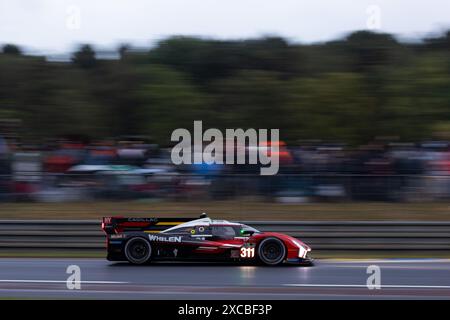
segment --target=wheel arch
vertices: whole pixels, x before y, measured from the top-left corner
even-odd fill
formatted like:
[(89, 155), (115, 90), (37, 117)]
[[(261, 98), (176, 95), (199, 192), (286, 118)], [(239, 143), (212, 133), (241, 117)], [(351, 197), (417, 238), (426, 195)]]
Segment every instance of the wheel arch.
[[(137, 264), (144, 264), (150, 261), (155, 249), (156, 249), (154, 243), (150, 243), (152, 242), (142, 234), (139, 234), (135, 235), (130, 235), (126, 240), (123, 245), (123, 253), (125, 257), (130, 263)], [(148, 253), (145, 257), (145, 259), (136, 259), (130, 258), (130, 253), (129, 255), (128, 249), (130, 245), (133, 241), (138, 241), (136, 240), (141, 240), (148, 245)]]
[[(278, 265), (284, 262), (286, 259), (288, 255), (288, 250), (289, 248), (284, 239), (275, 235), (270, 235), (266, 237), (263, 237), (257, 241), (255, 248), (256, 253), (255, 255), (257, 259), (267, 265)], [(261, 245), (265, 244), (267, 242), (271, 240), (273, 240), (277, 241), (282, 244), (282, 245), (284, 249), (284, 253), (282, 257), (279, 261), (274, 264), (267, 263), (267, 262), (263, 260), (260, 254)]]

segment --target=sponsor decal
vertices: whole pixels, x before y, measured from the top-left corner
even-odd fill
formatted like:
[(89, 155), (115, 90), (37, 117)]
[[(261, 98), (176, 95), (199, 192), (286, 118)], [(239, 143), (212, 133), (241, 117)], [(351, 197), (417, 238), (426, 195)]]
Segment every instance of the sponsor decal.
[(128, 218), (128, 221), (131, 222), (155, 222), (159, 220), (156, 218)]
[(110, 235), (110, 239), (121, 239), (126, 238), (126, 235), (124, 234), (112, 234), (114, 235)]
[(170, 237), (154, 235), (150, 234), (149, 236), (149, 240), (153, 241), (166, 242), (181, 243), (182, 241), (182, 237), (180, 236), (168, 236)]
[(231, 250), (230, 255), (231, 258), (239, 258), (240, 254), (239, 250)]

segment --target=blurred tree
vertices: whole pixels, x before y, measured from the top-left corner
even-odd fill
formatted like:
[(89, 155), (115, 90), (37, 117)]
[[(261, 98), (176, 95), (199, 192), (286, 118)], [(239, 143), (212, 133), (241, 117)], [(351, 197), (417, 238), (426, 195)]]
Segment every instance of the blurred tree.
[(372, 67), (377, 67), (393, 63), (397, 60), (397, 54), (401, 49), (401, 45), (396, 41), (392, 35), (383, 33), (377, 33), (369, 31), (358, 31), (349, 35), (342, 44), (353, 62), (353, 71), (360, 72), (370, 72)]
[(135, 124), (139, 132), (143, 134), (149, 135), (159, 142), (165, 145), (170, 143), (170, 139), (172, 131), (178, 128), (186, 128), (191, 129), (195, 120), (202, 120), (206, 126), (211, 125), (214, 117), (208, 103), (209, 99), (207, 94), (203, 93), (192, 85), (186, 77), (181, 73), (164, 66), (149, 66), (139, 72), (143, 75), (143, 79), (133, 92), (140, 102), (136, 117), (138, 120)]
[(203, 40), (199, 38), (179, 37), (173, 37), (159, 43), (157, 47), (150, 51), (150, 61), (155, 63), (168, 65), (179, 71), (187, 73), (195, 82), (203, 85), (214, 80), (228, 77), (242, 70), (261, 70), (272, 71), (289, 74), (293, 73), (301, 69), (302, 60), (297, 59), (299, 55), (295, 48), (289, 45), (284, 39), (277, 37), (268, 37), (255, 40), (231, 41)]
[(96, 64), (97, 60), (96, 61), (95, 53), (91, 46), (89, 45), (82, 45), (78, 51), (74, 53), (72, 59), (73, 63), (77, 65), (82, 68), (88, 69), (92, 68), (97, 65)]
[(291, 116), (285, 108), (288, 97), (286, 87), (286, 83), (280, 79), (280, 74), (272, 72), (264, 71), (246, 70), (248, 71), (242, 71), (234, 76), (218, 81), (214, 83), (213, 91), (215, 100), (214, 107), (214, 111), (220, 118), (216, 120), (217, 126), (224, 128), (282, 128), (283, 131), (289, 131), (288, 126)]
[(391, 69), (386, 75), (387, 80), (382, 91), (383, 96), (386, 98), (386, 102), (380, 111), (380, 115), (384, 120), (379, 129), (384, 134), (389, 135), (396, 134), (405, 140), (408, 139), (412, 140), (430, 138), (436, 125), (450, 118), (450, 75), (446, 68), (449, 62), (448, 55), (437, 53), (429, 53), (416, 58), (412, 64), (404, 67)]
[(121, 59), (123, 59), (126, 55), (129, 50), (130, 50), (130, 45), (126, 44), (121, 44), (118, 49), (119, 54)]
[(288, 115), (295, 123), (290, 134), (292, 139), (322, 139), (326, 141), (343, 141), (355, 144), (370, 141), (375, 134), (371, 123), (374, 116), (374, 111), (372, 107), (374, 99), (365, 88), (362, 76), (355, 73), (330, 73), (317, 78), (295, 79), (289, 83), (289, 110)]
[(17, 55), (21, 55), (22, 53), (19, 47), (15, 45), (9, 44), (7, 44), (3, 46), (2, 51), (4, 54)]
[(450, 31), (447, 31), (447, 32), (441, 35), (441, 36), (431, 38), (426, 38), (424, 41), (426, 45), (427, 48), (434, 50), (450, 50)]
[(4, 46), (0, 55), (0, 119), (17, 119), (24, 127), (23, 134), (30, 138), (44, 139), (67, 134), (84, 134), (97, 138), (134, 134), (152, 135), (157, 143), (168, 143), (172, 130), (180, 127), (191, 128), (193, 120), (204, 120), (204, 127), (233, 128), (280, 128), (282, 137), (292, 143), (300, 139), (313, 139), (338, 140), (355, 144), (367, 142), (378, 136), (397, 136), (404, 140), (426, 139), (448, 127), (446, 119), (450, 119), (450, 57), (448, 53), (450, 32), (415, 43), (401, 43), (389, 34), (359, 31), (334, 41), (307, 45), (291, 43), (282, 38), (269, 36), (257, 39), (226, 41), (188, 37), (173, 37), (163, 40), (145, 53), (131, 50), (125, 45), (119, 48), (120, 60), (99, 59), (90, 45), (83, 45), (72, 55), (72, 63), (50, 62), (43, 57), (25, 55), (13, 44)]

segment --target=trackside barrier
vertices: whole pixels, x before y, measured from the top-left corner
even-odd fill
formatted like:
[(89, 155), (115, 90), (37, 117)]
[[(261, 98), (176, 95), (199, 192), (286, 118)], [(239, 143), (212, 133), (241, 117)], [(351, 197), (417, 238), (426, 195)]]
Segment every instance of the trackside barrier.
[[(365, 251), (378, 250), (435, 250), (450, 251), (450, 222), (435, 221), (431, 222), (354, 221), (339, 222), (305, 221), (241, 221), (262, 231), (282, 232), (301, 239), (315, 250), (361, 250)], [(29, 249), (52, 250), (103, 250), (105, 246), (105, 236), (101, 230), (100, 221), (92, 220), (0, 220), (0, 251), (16, 249), (25, 250)]]

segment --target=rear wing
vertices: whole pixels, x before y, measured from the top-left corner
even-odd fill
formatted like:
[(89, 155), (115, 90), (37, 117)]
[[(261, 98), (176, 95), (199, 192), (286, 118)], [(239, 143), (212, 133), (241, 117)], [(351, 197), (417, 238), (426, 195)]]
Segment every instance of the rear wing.
[(122, 217), (102, 217), (102, 230), (107, 234), (117, 234), (125, 232), (140, 231), (154, 232), (156, 233), (172, 227), (177, 225), (183, 223), (194, 220), (199, 218), (144, 218)]

